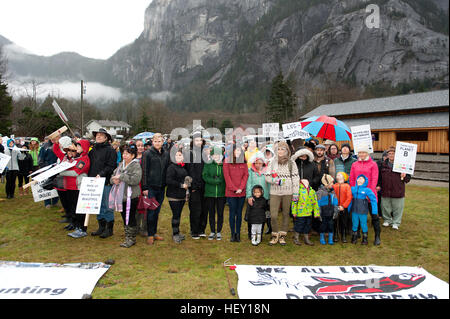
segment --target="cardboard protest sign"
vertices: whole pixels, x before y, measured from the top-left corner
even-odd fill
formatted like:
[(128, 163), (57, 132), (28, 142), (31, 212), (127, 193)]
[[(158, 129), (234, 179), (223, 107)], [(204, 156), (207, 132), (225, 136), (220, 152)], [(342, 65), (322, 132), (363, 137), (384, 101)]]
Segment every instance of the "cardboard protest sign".
[(445, 282), (427, 272), (425, 269), (417, 267), (374, 266), (270, 266), (236, 265), (236, 270), (239, 279), (237, 287), (239, 298), (246, 299), (374, 299), (449, 299), (449, 285)]
[(363, 125), (351, 127), (353, 145), (355, 153), (359, 153), (358, 152), (361, 147), (368, 147), (369, 149), (369, 153), (373, 153), (373, 144), (371, 131), (370, 126), (368, 123), (367, 125)]
[(1, 153), (0, 154), (0, 174), (3, 173), (4, 170), (8, 164), (10, 160), (11, 156)]
[(263, 129), (263, 136), (267, 137), (271, 137), (275, 138), (278, 137), (279, 131), (279, 123), (263, 123), (262, 127)]
[(408, 174), (413, 175), (414, 171), (417, 152), (417, 144), (406, 143), (397, 141), (395, 154), (393, 166), (393, 171), (395, 172)]
[(47, 170), (56, 165), (57, 164), (52, 164), (50, 165), (49, 165), (40, 169), (36, 170), (36, 171), (29, 175), (28, 176), (28, 177), (32, 177), (41, 173)]
[(40, 174), (34, 177), (33, 178), (34, 181), (41, 182), (61, 172), (71, 168), (75, 166), (77, 164), (76, 161), (72, 161), (74, 162), (62, 162), (52, 168), (47, 170)]
[(76, 210), (76, 214), (94, 214), (98, 215), (100, 212), (101, 203), (102, 201), (103, 191), (106, 179), (103, 177), (99, 178), (91, 177), (84, 177), (82, 180), (79, 192), (79, 195)]
[(32, 191), (34, 202), (38, 202), (46, 200), (53, 198), (58, 197), (58, 194), (56, 189), (48, 190), (42, 189), (42, 184), (46, 181), (42, 181), (35, 184), (32, 184), (31, 189), (32, 187)]
[(282, 125), (284, 138), (292, 140), (299, 139), (308, 139), (310, 136), (310, 134), (302, 129), (302, 126), (300, 122), (292, 122), (294, 123), (290, 123), (284, 124)]
[(0, 299), (82, 299), (85, 294), (91, 294), (97, 282), (108, 270), (112, 266), (102, 263), (73, 263), (67, 264), (45, 263), (29, 263), (14, 261), (0, 261)]

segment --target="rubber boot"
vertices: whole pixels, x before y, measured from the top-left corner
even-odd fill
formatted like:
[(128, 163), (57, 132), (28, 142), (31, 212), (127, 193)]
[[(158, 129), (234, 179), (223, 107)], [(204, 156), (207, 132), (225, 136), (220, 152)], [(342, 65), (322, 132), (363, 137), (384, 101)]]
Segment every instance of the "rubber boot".
[(339, 217), (335, 220), (334, 227), (334, 231), (333, 235), (334, 233), (333, 240), (335, 242), (339, 242), (340, 238), (339, 235), (339, 231), (338, 231), (340, 226), (340, 222)]
[(105, 230), (106, 226), (106, 220), (102, 219), (98, 220), (99, 227), (97, 231), (91, 233), (91, 236), (98, 236), (102, 234)]
[(300, 247), (301, 243), (299, 239), (299, 235), (301, 235), (297, 232), (295, 232), (294, 235), (293, 239), (293, 243), (296, 245), (299, 245)]
[(373, 219), (372, 222), (375, 234), (374, 246), (375, 245), (380, 245), (381, 243), (380, 235), (381, 233), (380, 221), (379, 218), (375, 218), (377, 219)]
[(133, 241), (133, 236), (134, 232), (133, 227), (127, 226), (124, 227), (125, 235), (125, 241), (121, 244), (120, 245), (121, 247), (128, 248), (134, 245), (136, 241), (135, 242), (135, 238)]
[(325, 234), (324, 233), (320, 233), (320, 244), (322, 245), (326, 245), (325, 236)]
[(330, 245), (334, 245), (334, 241), (335, 243), (333, 233), (328, 233), (328, 244)]
[(309, 234), (304, 234), (304, 240), (305, 244), (310, 246), (314, 246), (314, 243), (309, 240)]
[(109, 221), (111, 222), (107, 222), (106, 225), (105, 229), (101, 235), (100, 234), (100, 238), (105, 238), (109, 237), (113, 235), (113, 231), (114, 221)]
[(268, 227), (267, 232), (266, 230), (265, 234), (269, 234), (272, 233), (271, 218), (266, 218), (266, 223)]
[(358, 239), (357, 234), (357, 232), (353, 231), (352, 233), (352, 237), (351, 242), (352, 244), (356, 244)]
[(347, 228), (345, 227), (341, 227), (341, 239), (342, 243), (347, 243)]
[(270, 242), (269, 241), (269, 245), (272, 245), (270, 246), (277, 244), (279, 239), (279, 233), (275, 232), (270, 233), (272, 234), (272, 238)]
[(361, 245), (367, 245), (368, 243), (368, 233), (363, 233), (363, 237), (362, 240)]

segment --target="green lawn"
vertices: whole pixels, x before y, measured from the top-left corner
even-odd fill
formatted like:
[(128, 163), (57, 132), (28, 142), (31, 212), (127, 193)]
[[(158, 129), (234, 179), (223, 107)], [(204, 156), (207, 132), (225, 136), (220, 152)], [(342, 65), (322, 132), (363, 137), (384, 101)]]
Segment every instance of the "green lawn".
[[(61, 263), (84, 262), (99, 262), (111, 258), (116, 262), (101, 279), (92, 293), (94, 298), (231, 298), (222, 264), (225, 259), (232, 258), (231, 262), (236, 264), (273, 265), (351, 265), (420, 266), (444, 281), (449, 282), (449, 190), (445, 188), (424, 187), (408, 185), (404, 218), (399, 231), (382, 227), (382, 245), (373, 247), (373, 230), (369, 227), (369, 246), (339, 244), (332, 246), (322, 246), (318, 244), (318, 237), (313, 237), (314, 247), (292, 245), (291, 232), (286, 246), (268, 247), (269, 235), (265, 236), (262, 244), (254, 248), (244, 234), (241, 243), (229, 243), (228, 212), (226, 208), (222, 241), (192, 240), (189, 236), (180, 246), (171, 241), (171, 212), (168, 204), (164, 203), (160, 217), (159, 232), (166, 240), (153, 246), (146, 245), (144, 237), (138, 237), (138, 244), (128, 249), (119, 247), (123, 239), (123, 225), (117, 212), (114, 236), (104, 239), (90, 236), (76, 240), (67, 236), (62, 224), (58, 223), (61, 218), (56, 208), (45, 209), (42, 203), (34, 203), (31, 195), (10, 200), (5, 199), (4, 184), (0, 184), (0, 260), (31, 262), (52, 262)], [(185, 206), (181, 229), (184, 234), (189, 235), (189, 211)], [(233, 287), (237, 286), (237, 275), (227, 269)], [(88, 232), (94, 231), (97, 227), (96, 219), (91, 217)], [(247, 224), (243, 222), (242, 233), (246, 234)]]

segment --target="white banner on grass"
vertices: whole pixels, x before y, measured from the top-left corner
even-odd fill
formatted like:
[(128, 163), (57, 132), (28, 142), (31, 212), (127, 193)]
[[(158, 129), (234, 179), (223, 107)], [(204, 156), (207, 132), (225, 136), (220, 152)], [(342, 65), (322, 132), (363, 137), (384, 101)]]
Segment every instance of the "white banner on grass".
[(83, 177), (80, 188), (77, 204), (76, 210), (76, 214), (94, 214), (99, 215), (101, 206), (103, 192), (106, 179), (103, 177), (98, 178), (92, 177)]
[(406, 143), (397, 141), (395, 154), (393, 166), (393, 172), (404, 173), (412, 175), (414, 174), (417, 150), (417, 144)]
[(416, 267), (368, 266), (269, 266), (237, 265), (236, 270), (239, 278), (237, 290), (240, 299), (449, 299), (449, 284), (432, 275), (422, 268)]
[(11, 156), (1, 153), (0, 154), (0, 174), (3, 173), (4, 170), (8, 164), (11, 157)]
[(108, 270), (110, 266), (103, 263), (46, 264), (42, 263), (28, 263), (12, 261), (0, 261), (0, 299), (81, 299), (84, 294), (91, 294), (97, 282), (104, 274)]
[(48, 190), (42, 189), (42, 184), (46, 181), (42, 181), (32, 185), (32, 187), (31, 185), (34, 202), (38, 202), (46, 200), (53, 198), (58, 197), (58, 194), (56, 189)]

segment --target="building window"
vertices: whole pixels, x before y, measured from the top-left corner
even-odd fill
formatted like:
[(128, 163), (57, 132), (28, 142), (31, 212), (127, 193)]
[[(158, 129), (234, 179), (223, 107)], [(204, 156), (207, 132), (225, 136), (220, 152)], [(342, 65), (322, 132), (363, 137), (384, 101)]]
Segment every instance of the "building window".
[(379, 141), (379, 132), (372, 132), (372, 141)]
[(396, 132), (396, 140), (399, 141), (428, 141), (428, 131), (403, 131), (399, 132)]

